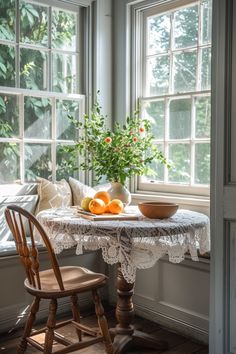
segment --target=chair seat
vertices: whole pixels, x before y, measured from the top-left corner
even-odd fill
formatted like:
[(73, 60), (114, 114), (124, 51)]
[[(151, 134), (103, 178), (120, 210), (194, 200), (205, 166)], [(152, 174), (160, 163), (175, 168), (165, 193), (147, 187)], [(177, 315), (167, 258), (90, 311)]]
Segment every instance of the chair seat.
[(60, 270), (64, 286), (64, 291), (60, 290), (58, 283), (56, 279), (54, 271), (51, 269), (39, 272), (41, 284), (41, 290), (37, 289), (30, 285), (28, 279), (25, 280), (25, 287), (32, 293), (43, 293), (47, 292), (51, 294), (54, 293), (56, 294), (60, 292), (61, 294), (71, 292), (78, 292), (86, 291), (87, 287), (89, 289), (99, 287), (99, 285), (103, 285), (107, 278), (104, 274), (95, 273), (85, 268), (81, 267), (69, 266), (61, 267), (60, 266)]

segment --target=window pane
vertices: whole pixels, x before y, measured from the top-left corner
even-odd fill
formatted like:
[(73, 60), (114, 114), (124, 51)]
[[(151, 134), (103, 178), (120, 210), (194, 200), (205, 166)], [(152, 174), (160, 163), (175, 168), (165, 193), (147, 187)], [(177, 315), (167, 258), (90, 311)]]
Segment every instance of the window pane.
[(47, 88), (48, 70), (47, 66), (48, 60), (48, 54), (42, 51), (27, 49), (20, 49), (20, 84), (21, 88), (26, 88), (36, 90), (46, 90)]
[(148, 54), (153, 54), (164, 51), (168, 50), (170, 46), (170, 15), (162, 15), (151, 18), (148, 19), (148, 49), (147, 47)]
[(208, 143), (200, 143), (195, 145), (195, 183), (198, 184), (209, 184), (210, 182), (210, 144)]
[(197, 58), (196, 51), (192, 51), (190, 52), (183, 52), (179, 54), (174, 55), (174, 92), (180, 92), (195, 91), (196, 87), (196, 72)]
[(18, 96), (5, 94), (0, 94), (0, 137), (6, 138), (13, 137), (17, 137), (19, 134), (19, 115), (18, 106), (19, 108)]
[(169, 56), (160, 56), (160, 57), (148, 59), (147, 64), (147, 95), (153, 96), (156, 95), (160, 95), (168, 93), (169, 87)]
[(211, 101), (210, 97), (207, 97), (203, 98), (197, 98), (195, 99), (196, 119), (196, 123), (195, 132), (196, 138), (210, 138), (210, 133), (211, 113)]
[(171, 167), (168, 172), (169, 175), (169, 179), (168, 177), (170, 183), (177, 183), (186, 184), (190, 183), (190, 145), (188, 144), (170, 144), (169, 147), (169, 161), (171, 165)]
[(15, 6), (15, 0), (1, 0), (0, 3), (0, 39), (8, 40), (13, 41), (15, 40), (15, 21), (16, 17)]
[(71, 12), (67, 12), (63, 10), (58, 10), (54, 9), (52, 12), (52, 47), (54, 48), (66, 50), (76, 51), (76, 26), (77, 16), (76, 14)]
[(169, 135), (170, 139), (182, 139), (189, 138), (191, 135), (191, 99), (179, 99), (177, 100), (173, 100), (170, 102), (169, 109), (169, 115), (170, 119), (169, 124)]
[(41, 177), (47, 179), (51, 179), (52, 166), (51, 157), (51, 145), (49, 144), (25, 144), (25, 180), (28, 181), (32, 181), (36, 180), (37, 177)]
[(71, 157), (69, 153), (64, 152), (62, 148), (63, 146), (62, 144), (58, 144), (56, 150), (56, 178), (57, 180), (61, 180), (62, 178), (69, 179), (70, 175), (71, 177), (73, 176), (75, 172), (73, 169), (73, 167), (70, 167), (70, 163), (69, 162)]
[(149, 102), (145, 103), (144, 110), (144, 118), (149, 120), (151, 123), (152, 128), (152, 132), (156, 139), (163, 139), (164, 137), (164, 121), (165, 105), (164, 101), (156, 101), (154, 102)]
[(76, 132), (74, 126), (70, 121), (67, 116), (71, 116), (76, 119), (79, 119), (79, 102), (68, 100), (57, 100), (56, 105), (57, 128), (57, 139), (66, 140), (75, 140), (76, 136)]
[(198, 5), (194, 5), (196, 6), (189, 7), (183, 8), (185, 9), (177, 10), (174, 14), (174, 27), (173, 31), (174, 35), (174, 43), (176, 48), (185, 48), (191, 46), (193, 46), (197, 44), (198, 36)]
[(25, 97), (24, 102), (24, 121), (25, 137), (30, 138), (38, 138), (51, 139), (51, 102), (48, 98)]
[(212, 28), (212, 0), (202, 0), (202, 41), (204, 44), (207, 43), (211, 42)]
[(201, 70), (201, 89), (204, 90), (209, 90), (211, 87), (211, 48), (205, 48), (201, 50), (201, 59), (202, 63)]
[(14, 87), (15, 85), (15, 47), (6, 45), (0, 44), (0, 86), (7, 86)]
[(20, 177), (20, 171), (19, 144), (13, 143), (0, 143), (0, 183), (9, 183), (16, 182)]
[[(161, 182), (165, 181), (164, 180), (164, 165), (158, 160), (156, 161), (152, 161), (152, 163), (150, 165), (150, 170), (147, 174), (147, 176), (146, 176), (149, 181), (151, 180)], [(164, 151), (164, 147), (163, 144), (157, 144), (157, 148), (162, 152)]]
[(24, 43), (28, 43), (46, 46), (48, 45), (48, 7), (41, 6), (23, 1), (20, 4), (20, 41)]
[(76, 55), (64, 54), (53, 54), (52, 58), (53, 82), (53, 91), (59, 92), (70, 93), (76, 93), (76, 83), (78, 79), (78, 77), (76, 74), (76, 63), (77, 57)]

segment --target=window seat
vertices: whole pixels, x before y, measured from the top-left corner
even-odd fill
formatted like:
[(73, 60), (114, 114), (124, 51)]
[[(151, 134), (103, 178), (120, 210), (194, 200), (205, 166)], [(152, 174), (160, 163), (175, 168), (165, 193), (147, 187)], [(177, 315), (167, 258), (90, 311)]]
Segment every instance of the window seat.
[(37, 187), (37, 183), (28, 183), (30, 184), (17, 185), (19, 184), (9, 185), (1, 185), (0, 188), (0, 256), (6, 256), (15, 253), (15, 244), (12, 237), (11, 233), (6, 223), (4, 212), (7, 205), (14, 204), (24, 208), (34, 214), (35, 212), (38, 200)]

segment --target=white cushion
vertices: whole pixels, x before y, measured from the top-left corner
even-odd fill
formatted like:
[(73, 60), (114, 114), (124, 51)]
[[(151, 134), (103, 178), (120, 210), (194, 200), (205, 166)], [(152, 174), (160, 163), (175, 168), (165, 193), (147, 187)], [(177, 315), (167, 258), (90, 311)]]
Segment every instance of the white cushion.
[(29, 183), (21, 184), (16, 183), (12, 184), (4, 184), (0, 185), (0, 197), (5, 196), (5, 197), (19, 195), (17, 196), (28, 195), (33, 195), (37, 194), (37, 183)]
[[(71, 206), (72, 204), (72, 196), (71, 189), (69, 183), (65, 180), (64, 179), (58, 182), (54, 183), (42, 178), (41, 178), (37, 180), (39, 181), (38, 188), (39, 201), (36, 212), (36, 216), (40, 211), (47, 209), (49, 209), (53, 207), (57, 208), (62, 206), (62, 205), (64, 201), (64, 206)], [(62, 194), (66, 195), (63, 199)]]
[(69, 183), (72, 191), (73, 203), (73, 205), (81, 205), (81, 202), (84, 197), (89, 197), (93, 198), (95, 194), (99, 191), (107, 191), (110, 187), (110, 183), (102, 184), (96, 185), (98, 186), (91, 187), (79, 181), (74, 178), (70, 177), (69, 179)]
[[(4, 213), (6, 206), (13, 204), (21, 207), (27, 210), (33, 214), (35, 213), (35, 211), (38, 199), (38, 195), (31, 195), (27, 196), (16, 196), (4, 197), (0, 197), (0, 247), (1, 249), (1, 244), (9, 240), (12, 240), (12, 236), (10, 231), (6, 222)], [(28, 226), (26, 223), (26, 233), (28, 233)]]
[(89, 197), (93, 198), (96, 192), (96, 191), (94, 188), (90, 187), (75, 179), (71, 177), (69, 179), (69, 183), (72, 191), (73, 201), (73, 205), (80, 205), (83, 198), (85, 197)]

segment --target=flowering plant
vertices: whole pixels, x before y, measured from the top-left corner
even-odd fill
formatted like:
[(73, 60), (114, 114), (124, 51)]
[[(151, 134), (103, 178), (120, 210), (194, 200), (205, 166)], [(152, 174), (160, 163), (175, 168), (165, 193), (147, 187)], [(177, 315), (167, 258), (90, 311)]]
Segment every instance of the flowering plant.
[(114, 131), (106, 127), (106, 118), (101, 113), (101, 107), (97, 101), (92, 108), (90, 116), (86, 114), (84, 116), (84, 122), (77, 121), (73, 117), (69, 116), (69, 118), (79, 132), (78, 135), (78, 140), (75, 145), (65, 147), (66, 151), (69, 153), (70, 157), (74, 157), (75, 164), (77, 151), (83, 160), (78, 167), (84, 170), (91, 170), (95, 172), (96, 180), (100, 181), (102, 176), (106, 175), (108, 182), (119, 182), (125, 185), (125, 180), (133, 175), (140, 175), (148, 173), (150, 163), (154, 160), (159, 160), (160, 162), (168, 165), (164, 156), (153, 143), (153, 136), (151, 132), (151, 125), (149, 121), (138, 117), (139, 113), (137, 110), (132, 117), (127, 117), (126, 122), (123, 126), (115, 122)]

